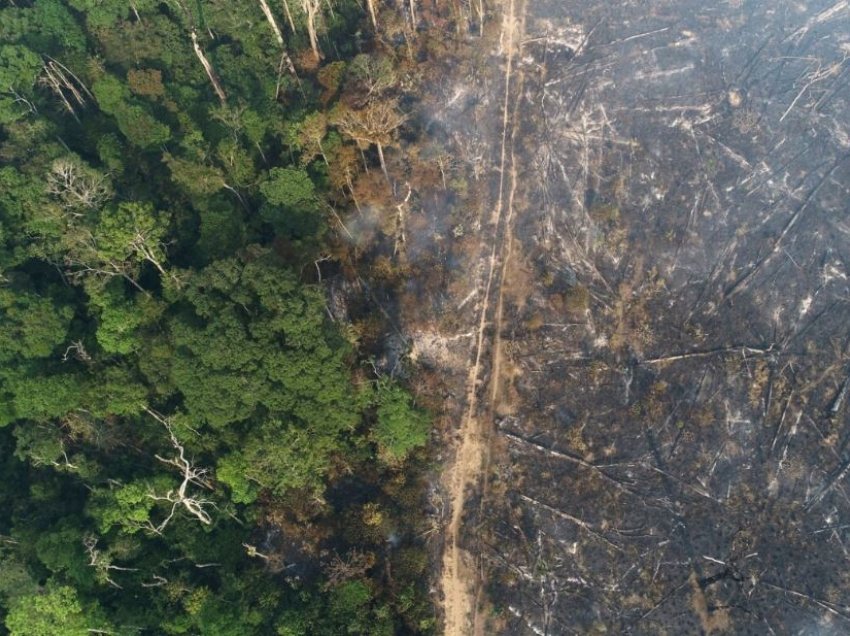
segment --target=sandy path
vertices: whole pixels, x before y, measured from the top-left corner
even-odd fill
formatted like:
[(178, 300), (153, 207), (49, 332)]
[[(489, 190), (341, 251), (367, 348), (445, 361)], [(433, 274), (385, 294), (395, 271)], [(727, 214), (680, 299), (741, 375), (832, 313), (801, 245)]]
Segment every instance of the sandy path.
[[(467, 489), (480, 483), (484, 474), (489, 447), (488, 433), (493, 408), (499, 393), (498, 379), (501, 360), (502, 282), (508, 267), (513, 239), (510, 224), (513, 214), (513, 201), (516, 188), (516, 172), (512, 147), (515, 127), (511, 125), (511, 98), (515, 58), (520, 45), (521, 19), (517, 14), (517, 5), (522, 0), (508, 0), (502, 28), (501, 42), (505, 57), (505, 85), (498, 196), (490, 221), (494, 240), (488, 263), (487, 274), (477, 327), (474, 354), (470, 364), (467, 381), (467, 409), (458, 432), (459, 440), (455, 456), (446, 468), (445, 481), (451, 504), (451, 517), (446, 532), (441, 579), (444, 615), (444, 633), (448, 636), (460, 636), (483, 633), (483, 621), (478, 618), (477, 598), (478, 580), (474, 557), (460, 548), (459, 541)], [(492, 386), (485, 408), (486, 413), (479, 414), (479, 389), (482, 360), (488, 349), (487, 328), (489, 322), (494, 324), (495, 337), (491, 348)], [(506, 174), (510, 184), (506, 204)], [(497, 290), (494, 306), (493, 297), (494, 283)]]

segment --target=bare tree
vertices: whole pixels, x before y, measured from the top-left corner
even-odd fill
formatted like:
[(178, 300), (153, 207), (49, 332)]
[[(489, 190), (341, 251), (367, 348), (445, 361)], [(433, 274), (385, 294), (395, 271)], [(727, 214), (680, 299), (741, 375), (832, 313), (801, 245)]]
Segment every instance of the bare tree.
[[(278, 67), (277, 81), (275, 95), (275, 99), (279, 98), (281, 79), (285, 68), (294, 78), (301, 89), (300, 81), (291, 58), (285, 48), (285, 44), (282, 33), (272, 12), (266, 0), (259, 0), (261, 8), (273, 32), (281, 50), (281, 58)], [(283, 4), (291, 25), (294, 29), (287, 2), (284, 0)]]
[(170, 442), (176, 453), (176, 457), (166, 458), (155, 454), (157, 460), (178, 470), (181, 477), (181, 483), (176, 489), (170, 490), (162, 496), (154, 492), (149, 493), (148, 497), (158, 502), (166, 502), (171, 504), (170, 512), (160, 523), (155, 525), (148, 520), (146, 528), (156, 534), (161, 534), (173, 519), (178, 510), (182, 509), (201, 523), (205, 525), (211, 525), (212, 519), (207, 509), (214, 506), (214, 502), (189, 491), (191, 487), (213, 490), (208, 480), (209, 470), (204, 468), (197, 468), (186, 456), (185, 448), (178, 439), (169, 420), (157, 412), (145, 406), (144, 411), (165, 427), (168, 433)]
[(266, 0), (259, 0), (262, 11), (274, 33), (279, 45), (283, 48), (284, 44), (283, 36), (275, 18)]
[(215, 72), (212, 66), (205, 55), (203, 50), (200, 46), (195, 28), (190, 31), (190, 36), (194, 51), (205, 71), (218, 97), (223, 105), (226, 103), (227, 97)]
[(376, 13), (375, 0), (366, 0), (367, 7), (369, 12), (370, 18), (373, 25), (373, 29), (377, 32), (378, 28)]
[(317, 21), (320, 16), (321, 0), (301, 0), (301, 7), (305, 13), (307, 18), (306, 22), (310, 43), (316, 62), (320, 62), (323, 57), (318, 44)]
[(291, 30), (294, 33), (296, 30), (295, 24), (293, 18), (289, 4), (289, 0), (282, 0), (283, 7)]
[(60, 100), (68, 111), (76, 118), (76, 111), (74, 104), (82, 108), (87, 102), (87, 97), (93, 99), (93, 95), (80, 79), (64, 65), (52, 58), (48, 58), (43, 67), (43, 71), (39, 83), (48, 87)]
[(400, 247), (406, 243), (406, 221), (407, 207), (412, 194), (412, 190), (409, 183), (406, 183), (407, 191), (406, 198), (397, 205), (397, 211), (396, 226), (394, 246), (394, 255), (398, 254)]
[(117, 589), (123, 589), (122, 587), (111, 578), (110, 571), (124, 571), (126, 572), (139, 571), (135, 568), (127, 568), (113, 565), (108, 555), (106, 555), (97, 547), (98, 541), (97, 537), (93, 535), (88, 535), (83, 538), (83, 544), (89, 557), (89, 566), (96, 570), (98, 578)]
[(62, 158), (54, 161), (46, 178), (47, 192), (55, 197), (63, 208), (75, 216), (81, 216), (80, 210), (95, 210), (101, 208), (113, 195), (112, 189), (107, 178), (96, 171), (86, 167), (80, 162), (71, 158)]
[(62, 357), (62, 361), (66, 362), (70, 359), (71, 355), (76, 359), (82, 362), (87, 363), (92, 362), (92, 357), (87, 351), (82, 341), (82, 340), (71, 341), (71, 344), (67, 347), (65, 352)]
[(417, 21), (416, 16), (416, 0), (409, 0), (409, 7), (411, 22), (411, 28), (415, 33)]
[(174, 275), (167, 272), (162, 264), (163, 257), (160, 249), (161, 244), (158, 236), (153, 235), (154, 228), (146, 228), (137, 223), (134, 225), (133, 232), (129, 247), (144, 260), (150, 263), (164, 276), (169, 276), (176, 282), (180, 282)]
[(361, 577), (375, 564), (375, 555), (370, 552), (365, 552), (354, 549), (343, 558), (336, 554), (329, 564), (325, 568), (325, 572), (328, 579), (324, 586), (326, 590), (337, 586), (349, 580)]
[[(190, 37), (193, 49), (195, 54), (205, 71), (218, 97), (224, 106), (226, 102), (226, 94), (215, 71), (205, 54), (199, 42), (195, 26), (194, 17), (182, 0), (174, 0), (183, 13), (190, 30)], [(210, 37), (214, 37), (212, 31), (207, 28)]]

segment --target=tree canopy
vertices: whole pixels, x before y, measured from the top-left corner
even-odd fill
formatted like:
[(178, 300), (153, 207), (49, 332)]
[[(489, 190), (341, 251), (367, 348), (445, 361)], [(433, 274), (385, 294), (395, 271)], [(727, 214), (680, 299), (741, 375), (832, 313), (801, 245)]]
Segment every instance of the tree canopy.
[[(420, 474), (428, 433), (428, 418), (398, 381), (363, 371), (369, 352), (358, 348), (353, 326), (334, 316), (317, 262), (340, 250), (338, 238), (359, 171), (379, 159), (359, 152), (392, 144), (403, 119), (394, 100), (396, 53), (366, 54), (370, 16), (356, 1), (271, 3), (87, 0), (25, 0), (0, 7), (0, 477), (0, 635), (179, 634), (217, 635), (429, 633), (433, 625), (420, 558)], [(405, 551), (386, 548), (388, 537), (399, 535)]]

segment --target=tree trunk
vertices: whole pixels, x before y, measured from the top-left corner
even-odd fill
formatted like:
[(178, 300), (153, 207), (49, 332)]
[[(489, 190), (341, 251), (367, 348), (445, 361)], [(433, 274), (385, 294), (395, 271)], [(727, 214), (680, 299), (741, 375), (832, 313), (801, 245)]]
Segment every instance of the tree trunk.
[(351, 195), (353, 201), (358, 212), (361, 217), (362, 215), (362, 210), (359, 204), (353, 184), (349, 176), (346, 180), (348, 189)]
[(302, 0), (302, 6), (307, 16), (307, 27), (311, 48), (315, 57), (316, 62), (320, 62), (323, 57), (319, 48), (317, 31), (316, 26), (316, 20), (320, 7), (320, 0)]
[(381, 168), (384, 175), (389, 185), (390, 181), (387, 169), (383, 151), (383, 146), (379, 143), (376, 144), (377, 147)]
[(375, 0), (366, 0), (372, 24), (375, 31), (377, 32), (378, 29), (376, 15), (376, 10), (374, 4)]
[(259, 0), (260, 5), (263, 12), (272, 29), (279, 44), (283, 48), (284, 46), (284, 41), (281, 32), (266, 0)]
[(202, 65), (208, 77), (212, 84), (214, 89), (222, 104), (226, 106), (226, 95), (212, 67), (200, 46), (195, 30), (193, 29), (190, 35), (195, 53)]
[(282, 0), (282, 2), (287, 20), (293, 33), (296, 31), (294, 21), (288, 4), (288, 0)]
[(284, 48), (282, 49), (281, 58), (278, 69), (275, 94), (275, 100), (278, 100), (280, 93), (280, 89), (284, 66), (295, 79), (302, 96), (306, 99), (302, 85), (292, 60)]

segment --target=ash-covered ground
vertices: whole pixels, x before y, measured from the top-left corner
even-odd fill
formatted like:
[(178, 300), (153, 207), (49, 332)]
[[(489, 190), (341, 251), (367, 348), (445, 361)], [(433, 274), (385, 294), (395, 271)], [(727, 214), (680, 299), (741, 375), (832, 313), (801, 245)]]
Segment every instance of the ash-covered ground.
[[(517, 185), (508, 219), (472, 227), (511, 250), (510, 261), (495, 282), (502, 305), (498, 317), (487, 315), (487, 347), (496, 348), (480, 377), (482, 397), (496, 383), (491, 406), (476, 409), (487, 421), (490, 451), (480, 486), (467, 499), (461, 543), (478, 558), (486, 588), (479, 601), (481, 633), (530, 634), (850, 634), (850, 132), (850, 3), (845, 0), (673, 1), (528, 0), (517, 13), (522, 35), (514, 63), (507, 148)], [(496, 72), (461, 83), (468, 109), (438, 121), (474, 157), (497, 169), (502, 131), (498, 115), (503, 87)], [(472, 325), (476, 290), (466, 297), (463, 283), (484, 275), (457, 235), (455, 248), (442, 256), (446, 269), (466, 268), (439, 299), (435, 315), (451, 314), (458, 336), (440, 346), (465, 355), (464, 325)], [(453, 240), (436, 200), (420, 216)]]

